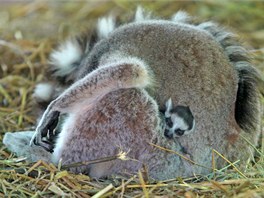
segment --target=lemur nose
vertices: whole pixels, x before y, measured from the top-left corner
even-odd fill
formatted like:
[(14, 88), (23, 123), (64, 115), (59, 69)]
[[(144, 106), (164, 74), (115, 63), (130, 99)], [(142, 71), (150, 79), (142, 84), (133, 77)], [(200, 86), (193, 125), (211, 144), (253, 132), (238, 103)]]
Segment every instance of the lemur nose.
[(170, 138), (168, 139), (172, 139), (173, 138), (173, 134), (170, 134), (168, 129), (165, 129), (164, 133), (165, 137)]
[(182, 136), (183, 135), (185, 131), (180, 129), (177, 129), (173, 132), (177, 135)]

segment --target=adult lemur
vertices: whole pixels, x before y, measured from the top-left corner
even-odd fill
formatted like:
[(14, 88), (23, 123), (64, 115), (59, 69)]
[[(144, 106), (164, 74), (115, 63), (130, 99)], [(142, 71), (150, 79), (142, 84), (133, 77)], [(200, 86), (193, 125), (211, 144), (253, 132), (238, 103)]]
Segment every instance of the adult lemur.
[[(56, 163), (61, 159), (63, 164), (92, 160), (102, 157), (114, 155), (121, 149), (128, 152), (128, 157), (133, 160), (123, 161), (119, 160), (88, 166), (82, 166), (71, 170), (78, 172), (88, 172), (91, 176), (98, 177), (114, 174), (135, 173), (144, 163), (148, 168), (150, 176), (157, 179), (166, 179), (178, 176), (189, 176), (194, 174), (203, 174), (211, 172), (213, 148), (232, 161), (240, 160), (241, 165), (245, 164), (246, 160), (252, 156), (253, 150), (244, 138), (256, 145), (260, 130), (260, 106), (256, 81), (258, 74), (248, 61), (246, 50), (237, 43), (231, 34), (212, 23), (203, 23), (196, 25), (187, 22), (192, 21), (184, 12), (179, 12), (169, 20), (163, 20), (153, 19), (141, 9), (137, 9), (135, 21), (116, 27), (113, 17), (104, 18), (98, 21), (97, 33), (91, 36), (90, 42), (84, 43), (86, 39), (69, 39), (50, 55), (56, 76), (66, 82), (75, 82), (60, 94), (53, 90), (51, 85), (45, 85), (51, 96), (42, 98), (40, 93), (45, 86), (36, 90), (35, 96), (40, 100), (51, 101), (41, 119), (30, 144), (47, 145), (43, 139), (51, 140), (53, 130), (57, 124), (59, 115), (66, 114), (67, 117), (63, 123), (55, 145), (52, 161)], [(171, 139), (165, 137), (160, 125), (159, 109), (163, 109), (168, 98), (172, 98), (174, 104), (190, 107), (195, 120), (195, 132), (187, 135)], [(153, 144), (158, 145), (179, 153), (186, 154), (195, 164), (173, 153), (157, 148)], [(222, 158), (214, 156), (215, 163), (218, 168), (224, 165)]]

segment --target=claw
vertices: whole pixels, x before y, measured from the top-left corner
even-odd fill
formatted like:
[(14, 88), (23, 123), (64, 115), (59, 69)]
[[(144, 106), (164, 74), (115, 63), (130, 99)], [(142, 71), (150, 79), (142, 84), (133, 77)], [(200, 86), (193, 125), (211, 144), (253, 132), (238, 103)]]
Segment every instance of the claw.
[(52, 131), (52, 135), (55, 136), (56, 134), (56, 128)]
[(41, 132), (45, 134), (44, 136), (43, 134), (43, 138), (45, 135), (50, 137), (50, 133), (52, 132), (52, 134), (55, 129), (56, 129), (59, 119), (60, 112), (56, 111), (52, 112), (49, 122), (45, 128), (47, 130), (45, 130)]
[(47, 139), (50, 139), (50, 131), (48, 130), (47, 134), (46, 138), (47, 136)]
[(38, 144), (38, 145), (45, 149), (45, 150), (49, 152), (53, 152), (53, 150), (54, 146), (48, 141), (43, 141), (39, 143)]
[[(52, 112), (48, 112), (47, 110), (47, 112), (43, 114), (43, 116), (36, 129), (36, 131), (33, 136), (30, 142), (30, 146), (34, 145), (33, 144), (41, 146), (47, 150), (49, 151), (53, 150), (50, 148), (53, 147), (52, 140), (52, 139), (54, 136), (55, 132), (54, 132), (58, 123), (60, 112), (56, 111)], [(47, 140), (42, 140), (45, 136)]]

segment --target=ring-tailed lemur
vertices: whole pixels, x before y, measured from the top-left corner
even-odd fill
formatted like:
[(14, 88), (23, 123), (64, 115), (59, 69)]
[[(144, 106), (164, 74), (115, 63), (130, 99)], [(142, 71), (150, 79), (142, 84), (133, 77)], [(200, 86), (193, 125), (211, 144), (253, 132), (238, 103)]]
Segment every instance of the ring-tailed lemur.
[(171, 98), (166, 102), (165, 120), (165, 126), (164, 135), (168, 138), (170, 139), (174, 137), (180, 137), (184, 135), (187, 135), (193, 132), (195, 127), (195, 120), (191, 111), (189, 107), (185, 106), (178, 105), (174, 107)]
[[(204, 174), (211, 171), (184, 161), (177, 155), (153, 148), (149, 142), (180, 152), (179, 142), (194, 161), (200, 165), (210, 167), (212, 163), (212, 149), (216, 150), (232, 161), (239, 159), (243, 165), (253, 152), (252, 148), (240, 135), (244, 137), (255, 146), (260, 132), (260, 113), (257, 83), (258, 74), (248, 61), (246, 51), (234, 40), (232, 35), (213, 23), (190, 24), (191, 19), (185, 13), (180, 12), (173, 16), (171, 20), (153, 19), (139, 8), (134, 21), (116, 28), (113, 17), (106, 18), (99, 21), (96, 36), (97, 40), (87, 43), (86, 47), (75, 40), (70, 40), (60, 46), (51, 56), (56, 76), (75, 83), (69, 85), (57, 98), (51, 94), (48, 100), (49, 104), (38, 125), (31, 143), (42, 144), (44, 138), (49, 139), (50, 135), (59, 116), (63, 114), (67, 115), (57, 140), (53, 154), (53, 160), (56, 164), (61, 158), (63, 164), (67, 164), (82, 161), (87, 161), (114, 154), (119, 146), (130, 150), (129, 157), (138, 160), (131, 162), (117, 161), (94, 166), (87, 166), (73, 169), (77, 172), (88, 172), (93, 176), (98, 177), (124, 171), (135, 172), (145, 163), (149, 168), (151, 176), (157, 179), (166, 179), (178, 176), (189, 176), (193, 174)], [(168, 141), (159, 127), (160, 120), (159, 111), (170, 96), (176, 104), (188, 106), (195, 117), (195, 132), (190, 135), (178, 137), (173, 141)], [(217, 155), (214, 159), (217, 168), (223, 166), (223, 160)]]

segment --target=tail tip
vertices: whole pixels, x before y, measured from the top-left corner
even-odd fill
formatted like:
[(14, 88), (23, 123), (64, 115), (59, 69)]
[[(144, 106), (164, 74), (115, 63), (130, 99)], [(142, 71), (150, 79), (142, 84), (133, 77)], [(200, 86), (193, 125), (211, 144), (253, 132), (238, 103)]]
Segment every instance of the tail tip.
[(50, 62), (53, 66), (53, 68), (50, 68), (54, 71), (54, 75), (62, 77), (67, 75), (71, 73), (74, 69), (74, 63), (78, 62), (81, 58), (82, 54), (82, 50), (81, 47), (76, 39), (70, 39), (68, 40), (60, 45), (59, 45), (58, 49), (53, 51), (50, 56)]

